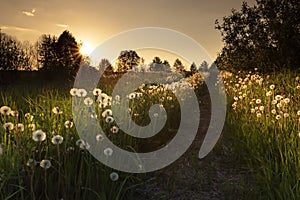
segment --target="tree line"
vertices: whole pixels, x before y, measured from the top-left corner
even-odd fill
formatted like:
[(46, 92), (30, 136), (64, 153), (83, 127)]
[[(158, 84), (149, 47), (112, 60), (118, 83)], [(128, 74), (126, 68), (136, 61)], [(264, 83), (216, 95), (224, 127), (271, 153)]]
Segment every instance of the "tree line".
[[(36, 70), (49, 72), (53, 72), (57, 75), (62, 74), (74, 77), (83, 61), (88, 62), (88, 58), (84, 56), (79, 52), (82, 44), (77, 42), (75, 38), (69, 31), (66, 30), (58, 37), (48, 34), (42, 35), (38, 41), (33, 45), (26, 41), (24, 43), (9, 35), (0, 31), (0, 70), (25, 70), (29, 71)], [(188, 76), (196, 72), (198, 68), (194, 62), (189, 68), (183, 65), (181, 59), (176, 59), (172, 67), (167, 60), (162, 60), (157, 56), (155, 56), (149, 65), (144, 64), (144, 59), (138, 55), (136, 51), (132, 50), (125, 50), (120, 52), (114, 67), (112, 65), (109, 60), (105, 58), (101, 59), (97, 69), (95, 69), (105, 73), (105, 75), (110, 75), (116, 73), (124, 73), (129, 70), (150, 71), (165, 71), (167, 72), (176, 71), (180, 73), (184, 76)], [(201, 71), (208, 71), (208, 65), (206, 61), (200, 64)]]

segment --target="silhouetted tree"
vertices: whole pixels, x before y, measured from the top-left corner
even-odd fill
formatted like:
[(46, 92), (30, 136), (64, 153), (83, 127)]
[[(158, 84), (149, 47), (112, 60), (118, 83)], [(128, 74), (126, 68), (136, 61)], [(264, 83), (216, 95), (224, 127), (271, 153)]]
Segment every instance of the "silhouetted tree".
[(119, 56), (116, 63), (117, 72), (122, 72), (122, 73), (127, 71), (133, 68), (138, 66), (140, 64), (141, 60), (141, 59), (135, 51), (131, 50), (124, 50), (126, 51), (122, 51)]
[(184, 77), (185, 75), (185, 71), (186, 73), (185, 68), (180, 60), (177, 58), (174, 63), (173, 66), (173, 67), (175, 70), (177, 72), (183, 75)]
[(299, 59), (300, 55), (300, 7), (299, 0), (284, 0), (280, 1), (270, 0), (256, 0), (256, 4), (251, 7), (244, 2), (240, 11), (232, 10), (231, 15), (224, 17), (222, 23), (216, 20), (216, 27), (221, 33), (224, 42), (224, 46), (216, 61), (218, 66), (222, 68), (241, 69), (250, 69), (255, 67), (259, 67), (263, 70), (269, 70), (274, 68), (272, 67), (283, 68), (281, 67), (295, 68), (299, 67), (300, 61)]
[(71, 75), (76, 75), (83, 57), (80, 53), (80, 47), (79, 43), (77, 43), (75, 38), (74, 37), (69, 31), (65, 30), (59, 37), (56, 44), (56, 49), (59, 62), (59, 67), (61, 67), (66, 70)]
[(102, 59), (101, 60), (99, 64), (99, 71), (103, 73), (103, 75), (108, 76), (114, 74), (113, 66), (112, 65), (109, 61), (109, 60), (104, 58)]
[(203, 72), (207, 72), (208, 71), (209, 63), (208, 65), (207, 61), (203, 61), (200, 65), (199, 70)]
[(40, 69), (47, 71), (57, 71), (59, 63), (59, 61), (56, 49), (57, 38), (54, 36), (43, 34), (40, 39), (40, 42), (37, 43), (38, 52), (38, 56), (39, 68)]
[(30, 57), (32, 56), (23, 48), (23, 44), (15, 38), (5, 33), (1, 32), (1, 29), (0, 31), (0, 70), (27, 70), (31, 68)]

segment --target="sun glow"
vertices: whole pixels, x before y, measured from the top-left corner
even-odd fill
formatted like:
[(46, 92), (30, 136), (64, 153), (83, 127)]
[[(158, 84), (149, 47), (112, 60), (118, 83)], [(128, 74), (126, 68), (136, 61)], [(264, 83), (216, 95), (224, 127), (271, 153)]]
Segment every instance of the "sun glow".
[(90, 43), (86, 41), (84, 41), (83, 40), (82, 45), (80, 49), (80, 53), (84, 55), (87, 55), (91, 53), (94, 49), (93, 45)]

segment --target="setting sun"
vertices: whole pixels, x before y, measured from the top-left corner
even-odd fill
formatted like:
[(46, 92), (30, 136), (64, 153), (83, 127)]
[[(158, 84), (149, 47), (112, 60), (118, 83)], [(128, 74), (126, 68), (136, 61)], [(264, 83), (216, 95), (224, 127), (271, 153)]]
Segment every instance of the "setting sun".
[(86, 41), (83, 41), (82, 43), (82, 47), (80, 49), (80, 53), (84, 55), (87, 55), (91, 53), (94, 49), (93, 45), (90, 43)]

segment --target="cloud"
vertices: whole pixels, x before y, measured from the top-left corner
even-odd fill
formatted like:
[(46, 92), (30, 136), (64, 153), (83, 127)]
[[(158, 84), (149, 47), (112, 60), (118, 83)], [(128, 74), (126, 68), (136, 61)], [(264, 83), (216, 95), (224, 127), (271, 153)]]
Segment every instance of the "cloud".
[(63, 28), (67, 28), (69, 26), (65, 24), (56, 24), (56, 26)]
[(11, 30), (15, 31), (30, 32), (40, 32), (40, 31), (33, 29), (20, 27), (14, 26), (1, 26), (0, 29), (2, 30), (13, 31)]
[(35, 15), (36, 9), (32, 9), (31, 11), (22, 11), (22, 15), (23, 14), (30, 17), (34, 17)]

